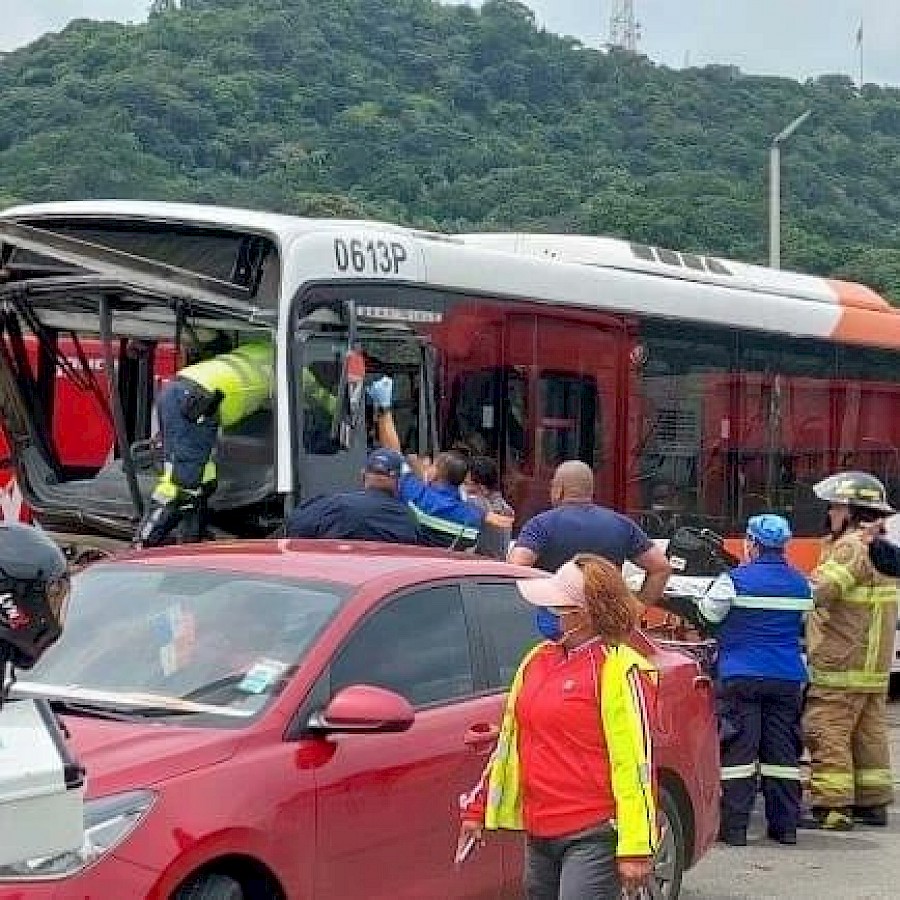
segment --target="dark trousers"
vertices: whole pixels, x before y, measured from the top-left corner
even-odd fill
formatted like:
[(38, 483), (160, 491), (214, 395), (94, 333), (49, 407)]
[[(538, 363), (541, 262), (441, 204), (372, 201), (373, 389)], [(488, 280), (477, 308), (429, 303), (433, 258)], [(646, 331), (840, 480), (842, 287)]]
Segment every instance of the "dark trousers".
[(723, 682), (720, 688), (719, 709), (723, 718), (722, 741), (722, 791), (721, 828), (724, 835), (746, 833), (760, 777), (765, 801), (765, 810), (770, 830), (782, 834), (795, 832), (800, 813), (801, 787), (799, 763), (802, 747), (801, 721), (802, 685), (795, 682), (770, 679), (734, 678)]
[(203, 483), (204, 470), (211, 457), (218, 434), (218, 421), (214, 415), (196, 421), (189, 413), (192, 404), (205, 403), (209, 400), (203, 389), (186, 380), (176, 378), (162, 389), (156, 403), (162, 437), (164, 461), (171, 470), (171, 478), (164, 472), (151, 499), (150, 506), (138, 527), (135, 537), (135, 545), (147, 547), (158, 546), (165, 542), (171, 532), (178, 526), (181, 542), (196, 542), (202, 539), (206, 529), (208, 498), (215, 488), (215, 482)]
[(164, 387), (157, 398), (157, 409), (162, 437), (164, 460), (172, 466), (172, 478), (179, 487), (186, 490), (196, 490), (201, 484), (204, 469), (212, 454), (218, 434), (218, 422), (215, 416), (206, 418), (199, 422), (191, 420), (185, 413), (185, 407), (190, 403), (192, 392), (203, 391), (198, 386), (176, 378)]
[(621, 891), (615, 858), (616, 834), (611, 825), (605, 824), (566, 837), (552, 838), (527, 837), (525, 885), (527, 900), (620, 900)]

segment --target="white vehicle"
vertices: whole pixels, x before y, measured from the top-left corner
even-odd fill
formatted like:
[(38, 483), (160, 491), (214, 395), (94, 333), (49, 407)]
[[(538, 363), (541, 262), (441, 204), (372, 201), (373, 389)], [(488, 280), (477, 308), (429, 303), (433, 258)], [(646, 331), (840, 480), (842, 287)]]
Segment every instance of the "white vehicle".
[[(879, 474), (895, 492), (900, 480), (900, 314), (873, 292), (856, 285), (608, 239), (553, 235), (437, 235), (375, 222), (316, 220), (197, 205), (120, 201), (88, 201), (19, 207), (0, 213), (0, 326), (0, 407), (25, 508), (63, 540), (113, 546), (129, 539), (160, 466), (153, 419), (153, 394), (189, 352), (202, 356), (249, 336), (266, 336), (274, 342), (277, 374), (271, 409), (223, 434), (218, 449), (219, 487), (211, 502), (214, 526), (223, 535), (252, 536), (270, 533), (294, 504), (313, 494), (356, 484), (369, 438), (362, 392), (350, 385), (363, 353), (367, 375), (390, 373), (396, 382), (395, 415), (405, 449), (425, 453), (459, 442), (499, 460), (506, 494), (522, 520), (547, 505), (547, 484), (557, 463), (576, 456), (595, 466), (598, 499), (634, 515), (656, 537), (665, 538), (683, 523), (738, 537), (749, 515), (769, 508), (788, 514), (801, 537), (821, 533), (821, 509), (812, 496), (811, 483), (848, 462)], [(58, 453), (61, 435), (76, 427), (94, 441), (90, 422), (68, 423), (58, 401), (60, 380), (96, 397), (115, 451), (103, 466), (74, 465)], [(326, 380), (340, 402), (332, 421), (303, 405), (302, 370)], [(795, 546), (810, 558), (813, 545), (800, 539)]]

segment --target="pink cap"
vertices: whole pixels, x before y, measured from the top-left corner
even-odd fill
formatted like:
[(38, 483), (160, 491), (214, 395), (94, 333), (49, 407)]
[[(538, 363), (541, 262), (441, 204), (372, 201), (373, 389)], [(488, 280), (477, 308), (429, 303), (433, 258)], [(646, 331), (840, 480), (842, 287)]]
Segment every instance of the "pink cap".
[(583, 571), (574, 562), (570, 561), (561, 566), (551, 577), (517, 580), (517, 587), (527, 602), (540, 607), (564, 607), (573, 606), (584, 607), (586, 603)]

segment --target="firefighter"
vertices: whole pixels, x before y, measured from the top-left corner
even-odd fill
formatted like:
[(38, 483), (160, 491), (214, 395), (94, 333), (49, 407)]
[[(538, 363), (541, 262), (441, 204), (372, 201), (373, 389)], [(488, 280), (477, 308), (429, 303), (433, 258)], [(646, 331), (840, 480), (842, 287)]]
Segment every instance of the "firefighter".
[(869, 556), (866, 526), (892, 512), (883, 483), (868, 473), (852, 471), (835, 474), (813, 486), (817, 496), (828, 502), (829, 531), (818, 566), (811, 575), (816, 607), (807, 624), (807, 644), (810, 684), (803, 724), (812, 763), (810, 791), (812, 810), (803, 825), (830, 830), (850, 830), (855, 822), (875, 826), (887, 825), (887, 809), (893, 798), (886, 715), (886, 702), (897, 617), (897, 581), (875, 569)]
[[(234, 350), (182, 368), (160, 393), (156, 403), (162, 436), (164, 464), (163, 471), (152, 495), (149, 509), (138, 527), (134, 542), (137, 547), (158, 546), (180, 524), (180, 540), (194, 543), (204, 537), (208, 501), (216, 487), (216, 465), (212, 458), (220, 427), (229, 428), (251, 415), (271, 405), (274, 383), (274, 355), (271, 343), (258, 341), (239, 346)], [(322, 410), (329, 423), (335, 414), (336, 397), (320, 384), (309, 368), (303, 368), (303, 388), (306, 402)]]
[(722, 741), (720, 840), (735, 847), (747, 845), (747, 829), (757, 790), (757, 778), (761, 776), (769, 838), (784, 844), (795, 844), (801, 804), (800, 754), (802, 750), (801, 729), (802, 693), (807, 676), (802, 654), (803, 615), (814, 608), (810, 586), (804, 575), (787, 562), (784, 551), (792, 535), (788, 521), (779, 515), (763, 514), (749, 518), (745, 539), (745, 563), (718, 578), (700, 603), (700, 612), (709, 623), (719, 625), (718, 688)]

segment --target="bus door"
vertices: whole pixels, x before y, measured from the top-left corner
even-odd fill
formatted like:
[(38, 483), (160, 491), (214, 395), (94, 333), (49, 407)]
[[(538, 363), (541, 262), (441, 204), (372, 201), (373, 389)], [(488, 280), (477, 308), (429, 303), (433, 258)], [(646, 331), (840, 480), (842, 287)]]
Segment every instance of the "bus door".
[(624, 487), (625, 440), (616, 440), (616, 435), (625, 429), (624, 379), (627, 373), (627, 342), (624, 324), (607, 317), (590, 317), (550, 314), (535, 316), (513, 316), (508, 320), (508, 361), (514, 371), (529, 372), (525, 410), (527, 461), (518, 474), (517, 510), (524, 518), (550, 506), (549, 487), (556, 467), (565, 460), (580, 459), (595, 468), (595, 499), (603, 504), (617, 505)]
[(296, 500), (302, 501), (318, 495), (350, 490), (360, 486), (368, 450), (377, 442), (371, 408), (366, 397), (366, 387), (374, 379), (386, 374), (394, 379), (394, 418), (403, 451), (431, 455), (436, 445), (435, 372), (434, 353), (428, 338), (400, 325), (378, 328), (357, 320), (357, 304), (353, 299), (306, 307), (300, 314), (292, 346), (292, 413), (290, 421), (294, 450), (294, 483)]

